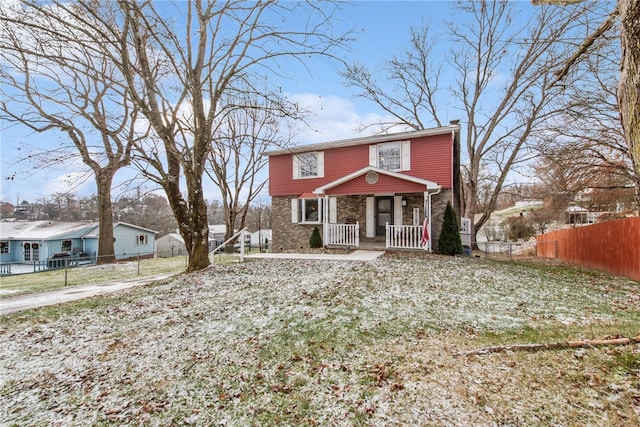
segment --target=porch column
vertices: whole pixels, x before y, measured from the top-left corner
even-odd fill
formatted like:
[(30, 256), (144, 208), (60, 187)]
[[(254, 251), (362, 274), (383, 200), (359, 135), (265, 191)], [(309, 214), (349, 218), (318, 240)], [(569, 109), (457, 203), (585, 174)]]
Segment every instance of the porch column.
[(327, 245), (329, 234), (329, 196), (325, 194), (323, 201), (323, 206), (322, 213), (323, 217), (322, 221), (323, 227), (323, 246)]

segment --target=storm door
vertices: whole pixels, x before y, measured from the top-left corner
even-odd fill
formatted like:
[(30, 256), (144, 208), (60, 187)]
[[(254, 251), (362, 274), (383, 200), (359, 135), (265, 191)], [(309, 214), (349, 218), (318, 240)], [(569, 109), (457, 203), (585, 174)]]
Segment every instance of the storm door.
[(394, 198), (391, 196), (387, 197), (377, 197), (375, 205), (376, 209), (376, 236), (380, 236), (384, 237), (386, 232), (386, 223), (393, 224), (394, 212), (394, 208), (393, 204)]

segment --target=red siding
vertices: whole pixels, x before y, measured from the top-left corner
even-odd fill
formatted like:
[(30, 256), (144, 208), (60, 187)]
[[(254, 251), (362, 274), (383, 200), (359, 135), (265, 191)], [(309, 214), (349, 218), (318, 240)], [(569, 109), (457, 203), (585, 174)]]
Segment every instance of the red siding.
[[(297, 195), (306, 192), (310, 192), (319, 187), (368, 166), (369, 156), (369, 145), (358, 145), (354, 146), (329, 149), (324, 151), (324, 178), (293, 180), (293, 165), (292, 154), (273, 156), (269, 157), (269, 187), (270, 195), (277, 196)], [(411, 139), (411, 170), (400, 172), (404, 174), (438, 183), (445, 189), (452, 187), (452, 134), (445, 134)], [(380, 175), (380, 180), (372, 192), (372, 185), (366, 184), (366, 189), (357, 190), (363, 188), (364, 177), (360, 177), (351, 183), (345, 183), (331, 190), (331, 194), (356, 194), (360, 191), (365, 193), (378, 192), (409, 192), (424, 191), (424, 186), (416, 190), (416, 184), (405, 181), (397, 182), (390, 182), (394, 178)]]
[(446, 135), (438, 135), (415, 140), (411, 140), (411, 170), (403, 173), (435, 182), (439, 184), (444, 188), (452, 188), (452, 134)]

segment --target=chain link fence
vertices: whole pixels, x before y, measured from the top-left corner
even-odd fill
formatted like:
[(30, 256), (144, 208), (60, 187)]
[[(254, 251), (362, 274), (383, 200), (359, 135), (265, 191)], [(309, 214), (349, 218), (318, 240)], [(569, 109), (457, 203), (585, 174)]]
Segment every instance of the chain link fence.
[(514, 260), (536, 259), (536, 241), (509, 242), (499, 241), (488, 241), (486, 242), (478, 242), (478, 248), (484, 253), (484, 257), (491, 259)]
[(51, 290), (67, 286), (98, 284), (173, 273), (179, 273), (185, 270), (188, 260), (186, 256), (179, 256), (171, 258), (155, 258), (153, 253), (130, 254), (126, 259), (118, 259), (113, 262), (113, 255), (105, 257), (92, 257), (82, 258), (73, 256), (18, 263), (3, 263), (1, 267), (0, 284), (0, 297)]

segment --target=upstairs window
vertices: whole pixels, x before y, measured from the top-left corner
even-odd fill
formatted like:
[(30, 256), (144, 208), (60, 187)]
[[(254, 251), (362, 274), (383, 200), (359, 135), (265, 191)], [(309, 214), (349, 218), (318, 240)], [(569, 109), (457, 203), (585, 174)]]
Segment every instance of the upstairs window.
[(382, 169), (396, 172), (410, 170), (411, 165), (410, 152), (410, 141), (399, 141), (395, 142), (382, 143), (369, 146), (369, 165)]
[(379, 168), (391, 171), (401, 171), (401, 146), (399, 142), (395, 142), (393, 143), (386, 143), (378, 145), (378, 166)]
[(298, 179), (319, 178), (324, 176), (324, 152), (310, 152), (308, 153), (302, 153), (293, 156), (293, 179)]

